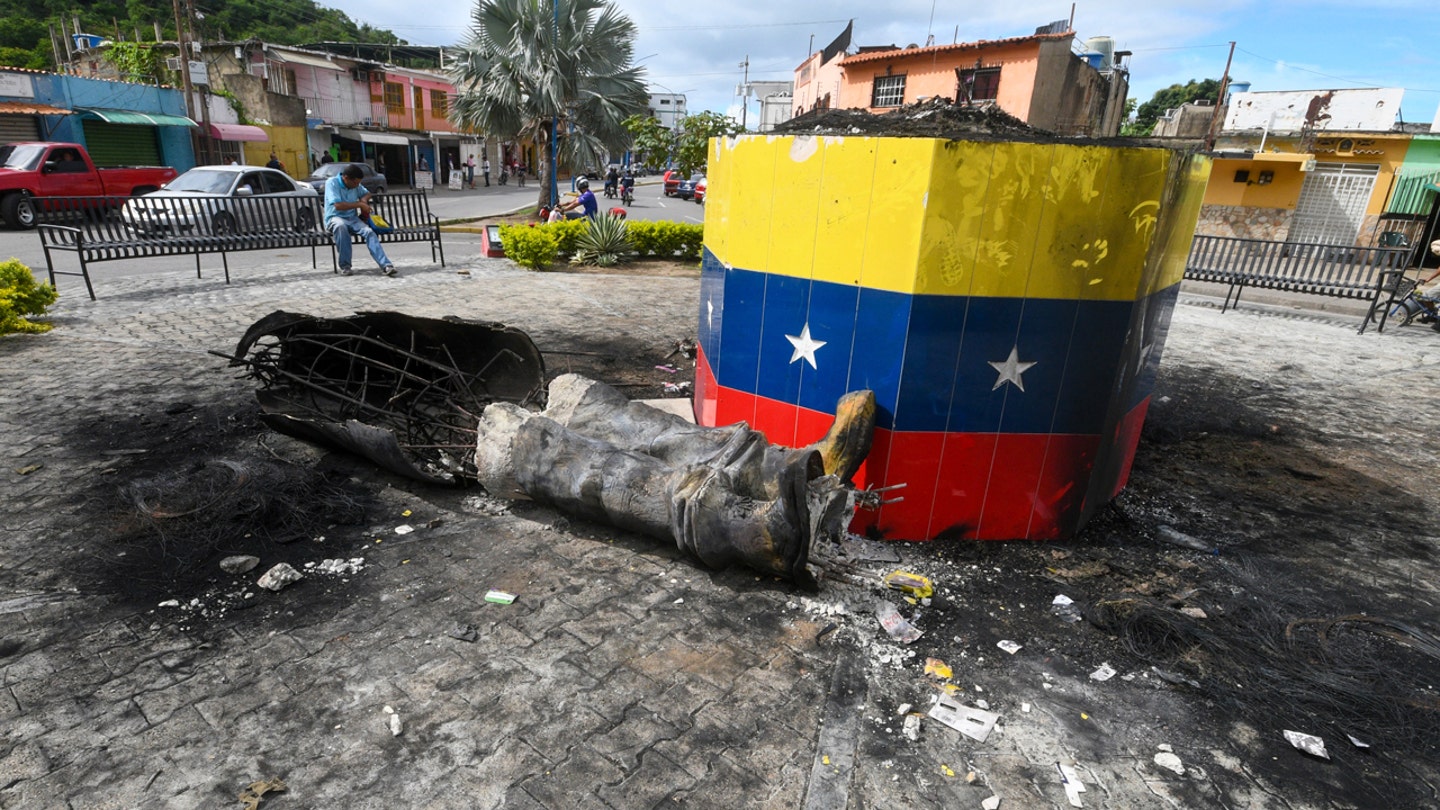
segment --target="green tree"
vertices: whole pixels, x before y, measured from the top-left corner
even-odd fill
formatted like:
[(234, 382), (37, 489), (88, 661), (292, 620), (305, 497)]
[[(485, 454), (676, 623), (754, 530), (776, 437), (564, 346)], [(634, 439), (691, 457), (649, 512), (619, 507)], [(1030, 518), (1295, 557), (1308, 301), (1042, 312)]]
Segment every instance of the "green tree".
[(675, 143), (675, 135), (671, 130), (663, 126), (656, 118), (643, 114), (630, 116), (621, 123), (630, 134), (631, 146), (637, 162), (651, 166), (663, 165), (668, 160), (674, 149)]
[(1153, 130), (1157, 119), (1169, 109), (1174, 109), (1195, 100), (1208, 99), (1218, 104), (1219, 81), (1214, 79), (1192, 80), (1183, 85), (1174, 84), (1155, 93), (1151, 100), (1138, 106), (1133, 123), (1124, 134), (1141, 136), (1150, 134)]
[(460, 126), (499, 137), (529, 139), (542, 150), (538, 205), (551, 204), (549, 188), (557, 167), (549, 151), (552, 124), (558, 133), (558, 160), (570, 166), (599, 166), (611, 151), (622, 151), (629, 137), (622, 121), (644, 110), (648, 102), (642, 69), (632, 65), (635, 26), (623, 13), (603, 0), (480, 0), (472, 14), (472, 32), (450, 73), (458, 94), (451, 108), (451, 119)]
[(713, 112), (706, 111), (680, 119), (678, 126), (679, 131), (674, 152), (675, 159), (682, 174), (689, 174), (704, 167), (708, 159), (709, 142), (712, 138), (736, 135), (744, 131), (740, 124), (732, 118)]

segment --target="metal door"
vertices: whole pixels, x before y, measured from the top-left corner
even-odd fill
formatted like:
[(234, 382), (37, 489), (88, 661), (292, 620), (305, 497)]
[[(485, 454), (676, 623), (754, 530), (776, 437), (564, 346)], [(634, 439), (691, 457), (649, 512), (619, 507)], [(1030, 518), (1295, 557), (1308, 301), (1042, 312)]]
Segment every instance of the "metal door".
[(93, 162), (99, 167), (114, 166), (162, 166), (156, 127), (150, 126), (111, 123), (87, 118), (83, 123), (86, 144)]
[(39, 117), (34, 115), (22, 115), (0, 114), (0, 143), (35, 141), (42, 140), (40, 136)]
[(1378, 164), (1318, 163), (1313, 171), (1306, 174), (1287, 241), (1294, 243), (1313, 243), (1343, 245), (1354, 245), (1360, 232), (1379, 169)]

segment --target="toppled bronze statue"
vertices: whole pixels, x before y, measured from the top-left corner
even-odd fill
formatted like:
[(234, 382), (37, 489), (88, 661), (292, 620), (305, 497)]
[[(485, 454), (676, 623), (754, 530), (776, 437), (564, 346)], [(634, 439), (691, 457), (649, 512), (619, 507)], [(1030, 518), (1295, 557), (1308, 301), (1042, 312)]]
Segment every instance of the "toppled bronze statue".
[(670, 541), (708, 566), (719, 568), (739, 564), (814, 587), (816, 578), (807, 564), (814, 541), (841, 538), (856, 506), (848, 482), (870, 449), (875, 417), (875, 401), (872, 391), (853, 392), (841, 400), (835, 425), (821, 441), (802, 449), (771, 446), (762, 435), (742, 424), (716, 428), (699, 427), (675, 415), (629, 400), (608, 385), (574, 375), (564, 375), (551, 382), (546, 410), (540, 414), (505, 402), (487, 406), (480, 420), (475, 463), (479, 482), (496, 496), (534, 498), (572, 514)]

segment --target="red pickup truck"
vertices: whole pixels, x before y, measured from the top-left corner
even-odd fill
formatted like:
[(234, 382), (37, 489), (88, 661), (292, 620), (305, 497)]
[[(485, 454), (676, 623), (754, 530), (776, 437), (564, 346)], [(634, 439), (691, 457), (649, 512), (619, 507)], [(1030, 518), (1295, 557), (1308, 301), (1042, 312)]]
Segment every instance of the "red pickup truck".
[(17, 142), (0, 145), (0, 217), (10, 229), (28, 229), (35, 225), (37, 206), (43, 209), (45, 197), (127, 197), (143, 195), (158, 189), (177, 176), (178, 172), (171, 167), (136, 167), (96, 168), (83, 145), (57, 142)]

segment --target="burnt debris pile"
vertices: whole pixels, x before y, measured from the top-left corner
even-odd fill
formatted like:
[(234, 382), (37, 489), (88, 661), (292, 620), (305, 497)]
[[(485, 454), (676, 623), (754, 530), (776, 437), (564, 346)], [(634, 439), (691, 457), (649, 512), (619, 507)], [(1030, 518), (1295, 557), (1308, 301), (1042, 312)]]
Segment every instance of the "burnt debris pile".
[(998, 137), (1026, 140), (1049, 134), (1032, 127), (992, 103), (970, 104), (956, 104), (946, 98), (933, 98), (909, 104), (881, 115), (858, 109), (829, 109), (812, 111), (777, 125), (772, 134), (809, 135), (859, 135), (961, 139), (980, 139)]
[(457, 319), (430, 319), (389, 312), (368, 312), (342, 318), (327, 318), (277, 311), (254, 323), (228, 358), (261, 384), (256, 394), (268, 426), (287, 434), (354, 452), (393, 472), (427, 482), (464, 484), (475, 477), (474, 458), (477, 421), (486, 404), (508, 401), (522, 406), (544, 405), (544, 368), (540, 351), (524, 332), (499, 324)]

